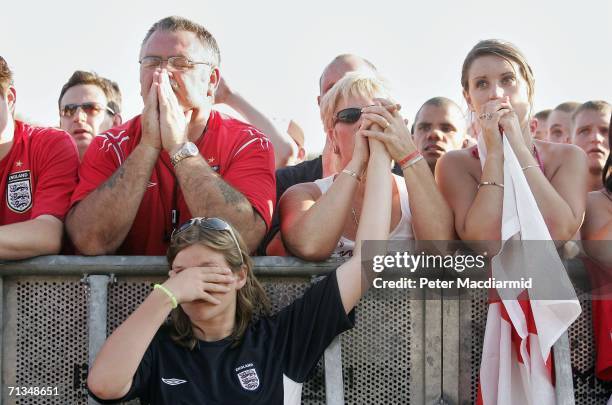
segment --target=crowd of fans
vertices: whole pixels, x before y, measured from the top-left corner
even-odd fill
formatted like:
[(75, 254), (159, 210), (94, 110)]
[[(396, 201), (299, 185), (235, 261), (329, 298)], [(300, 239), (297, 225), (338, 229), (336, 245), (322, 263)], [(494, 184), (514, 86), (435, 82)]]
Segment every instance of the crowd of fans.
[[(383, 76), (372, 62), (356, 55), (340, 54), (322, 71), (317, 99), (327, 142), (321, 156), (305, 161), (304, 135), (295, 123), (283, 131), (223, 80), (220, 73), (220, 53), (214, 37), (201, 25), (175, 16), (157, 21), (145, 35), (139, 54), (141, 93), (145, 106), (142, 114), (128, 120), (121, 116), (121, 93), (116, 83), (92, 72), (76, 71), (61, 89), (58, 102), (60, 128), (38, 128), (14, 119), (17, 94), (8, 62), (0, 57), (0, 162), (4, 203), (0, 211), (0, 259), (11, 260), (58, 253), (92, 255), (167, 255), (171, 269), (169, 281), (157, 286), (135, 313), (110, 336), (89, 373), (89, 389), (100, 400), (144, 397), (155, 403), (176, 403), (167, 387), (190, 384), (185, 394), (188, 404), (226, 399), (228, 404), (255, 398), (262, 404), (299, 399), (299, 386), (333, 338), (352, 325), (351, 311), (367, 288), (361, 277), (360, 241), (371, 239), (500, 241), (501, 237), (504, 181), (504, 138), (508, 140), (551, 235), (560, 245), (572, 239), (612, 240), (612, 180), (610, 176), (610, 124), (612, 107), (607, 101), (563, 102), (552, 109), (534, 113), (535, 78), (527, 60), (513, 44), (497, 40), (479, 41), (465, 58), (460, 81), (468, 108), (466, 115), (455, 101), (438, 95), (424, 102), (408, 126), (408, 114), (394, 99)], [(262, 255), (289, 255), (316, 261), (334, 257), (351, 258), (277, 317), (266, 316), (265, 295), (253, 274), (250, 253)], [(247, 123), (215, 111), (214, 103), (226, 103), (242, 115)], [(593, 248), (594, 261), (612, 264), (611, 249)], [(180, 370), (189, 370), (189, 379), (215, 382), (204, 389), (186, 380)], [(172, 310), (171, 323), (163, 325)]]

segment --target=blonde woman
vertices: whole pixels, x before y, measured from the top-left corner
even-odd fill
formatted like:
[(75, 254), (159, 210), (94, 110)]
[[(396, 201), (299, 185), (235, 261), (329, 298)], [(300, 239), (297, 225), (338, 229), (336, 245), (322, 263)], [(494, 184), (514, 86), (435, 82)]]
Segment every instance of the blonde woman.
[[(379, 77), (361, 72), (347, 74), (330, 89), (321, 100), (321, 116), (333, 151), (343, 169), (337, 173), (314, 182), (295, 185), (286, 191), (279, 202), (281, 233), (285, 246), (294, 255), (307, 260), (324, 260), (331, 256), (350, 257), (353, 253), (360, 216), (364, 209), (363, 203), (368, 181), (388, 183), (392, 185), (391, 220), (388, 224), (390, 239), (401, 240), (417, 239), (428, 240), (453, 239), (452, 213), (437, 188), (427, 163), (417, 149), (397, 105), (389, 101), (390, 95), (384, 83)], [(368, 137), (381, 143), (391, 158), (401, 165), (405, 177), (392, 174), (390, 165), (381, 175), (374, 177), (366, 175), (370, 150), (366, 141)]]

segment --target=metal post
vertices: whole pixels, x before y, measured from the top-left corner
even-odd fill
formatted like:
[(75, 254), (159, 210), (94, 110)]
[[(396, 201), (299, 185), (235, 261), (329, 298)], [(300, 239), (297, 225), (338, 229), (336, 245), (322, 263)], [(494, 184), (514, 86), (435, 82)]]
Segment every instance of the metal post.
[[(107, 287), (112, 277), (105, 275), (88, 275), (86, 281), (89, 286), (90, 290), (88, 306), (89, 310), (88, 317), (88, 362), (90, 368), (96, 356), (106, 339), (107, 317), (107, 308), (108, 292)], [(87, 404), (94, 405), (99, 404), (90, 397)]]
[(340, 337), (338, 335), (328, 347), (325, 351), (324, 356), (326, 404), (329, 405), (340, 405), (344, 404), (344, 389), (342, 369), (342, 361)]
[(556, 397), (558, 405), (574, 405), (575, 403), (571, 364), (571, 355), (567, 330), (556, 342), (553, 347), (555, 366), (555, 378), (556, 376), (555, 387)]
[(415, 290), (408, 293), (411, 295), (410, 308), (410, 331), (411, 335), (410, 342), (410, 403), (417, 404), (425, 404), (425, 367), (426, 361), (425, 338), (425, 300), (423, 290)]
[(424, 365), (425, 387), (425, 403), (434, 403), (441, 398), (442, 380), (442, 302), (440, 298), (441, 294), (441, 290), (436, 290), (437, 297), (432, 295), (425, 300), (424, 307), (425, 313), (424, 348), (425, 352), (424, 357), (425, 361)]
[(452, 403), (460, 403), (459, 398), (460, 386), (459, 382), (460, 376), (460, 337), (461, 335), (459, 290), (455, 288), (443, 291), (441, 328), (440, 332), (442, 339), (442, 398), (440, 404), (443, 400)]

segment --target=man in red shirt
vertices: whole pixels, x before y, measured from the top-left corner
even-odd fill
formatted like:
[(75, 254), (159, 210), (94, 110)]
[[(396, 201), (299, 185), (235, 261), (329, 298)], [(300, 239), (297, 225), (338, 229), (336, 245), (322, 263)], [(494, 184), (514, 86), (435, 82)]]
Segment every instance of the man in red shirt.
[(233, 224), (243, 236), (250, 250), (256, 247), (270, 222), (275, 196), (273, 147), (266, 136), (253, 127), (212, 110), (212, 99), (220, 78), (219, 69), (220, 56), (216, 40), (203, 26), (179, 17), (167, 17), (154, 24), (145, 37), (140, 52), (140, 71), (141, 93), (145, 105), (142, 115), (95, 137), (84, 156), (80, 170), (80, 182), (72, 198), (72, 207), (66, 222), (68, 232), (80, 253), (91, 255), (106, 254), (165, 255), (170, 236), (177, 226), (189, 218), (197, 216), (221, 217)]
[(56, 254), (60, 251), (63, 231), (63, 219), (69, 207), (70, 197), (77, 183), (78, 155), (75, 143), (66, 132), (50, 128), (36, 128), (14, 119), (16, 91), (13, 85), (12, 73), (4, 59), (0, 57), (0, 189), (3, 195), (0, 211), (0, 260), (13, 260), (48, 254)]

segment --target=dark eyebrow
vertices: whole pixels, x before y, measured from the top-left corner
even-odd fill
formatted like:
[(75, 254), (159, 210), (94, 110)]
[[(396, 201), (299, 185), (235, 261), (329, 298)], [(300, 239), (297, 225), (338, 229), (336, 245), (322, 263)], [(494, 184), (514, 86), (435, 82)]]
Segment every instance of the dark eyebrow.
[(440, 124), (440, 126), (448, 126), (455, 130), (456, 132), (457, 128), (452, 123), (448, 122), (445, 121)]
[[(514, 71), (510, 70), (500, 74), (500, 76), (512, 75), (514, 76), (516, 75)], [(488, 79), (488, 76), (486, 75), (480, 75), (482, 76), (477, 76), (473, 78), (473, 80)]]

